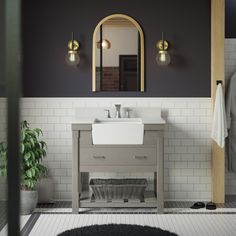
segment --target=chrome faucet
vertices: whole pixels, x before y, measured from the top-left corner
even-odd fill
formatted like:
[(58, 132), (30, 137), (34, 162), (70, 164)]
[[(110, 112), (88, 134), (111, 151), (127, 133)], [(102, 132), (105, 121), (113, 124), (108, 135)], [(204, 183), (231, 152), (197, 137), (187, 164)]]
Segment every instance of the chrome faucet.
[(111, 118), (110, 111), (109, 109), (107, 109), (103, 110), (107, 112), (107, 118)]
[(121, 115), (120, 111), (121, 107), (121, 104), (115, 104), (116, 112), (115, 118), (121, 118)]

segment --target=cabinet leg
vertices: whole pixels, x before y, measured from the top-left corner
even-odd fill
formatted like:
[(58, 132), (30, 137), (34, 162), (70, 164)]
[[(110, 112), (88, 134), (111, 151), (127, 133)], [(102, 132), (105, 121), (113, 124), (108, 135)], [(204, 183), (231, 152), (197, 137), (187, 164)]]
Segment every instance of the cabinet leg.
[(157, 204), (158, 212), (159, 214), (163, 214), (164, 212), (164, 198), (163, 194), (164, 196), (163, 181), (162, 173), (160, 170), (159, 173), (156, 174), (157, 178), (156, 184), (157, 192)]
[(81, 186), (80, 181), (80, 174), (78, 174), (77, 180), (78, 178), (78, 183), (77, 188), (76, 186), (72, 194), (72, 213), (74, 214), (78, 214), (79, 210), (80, 196), (80, 190)]
[(72, 201), (72, 213), (74, 214), (78, 214), (79, 207), (78, 204), (75, 204), (79, 201), (77, 201), (75, 196), (73, 197), (74, 199)]
[(163, 132), (162, 130), (161, 134), (158, 139), (157, 143), (157, 147), (159, 147), (159, 154), (158, 156), (159, 158), (157, 172), (157, 188), (158, 192), (157, 193), (158, 209), (158, 213), (161, 214), (164, 212), (164, 156), (163, 149), (164, 147)]
[(157, 172), (154, 172), (154, 194), (156, 198), (157, 196)]
[(163, 214), (164, 212), (164, 205), (162, 200), (158, 199), (158, 212), (159, 214)]
[(89, 172), (81, 172), (81, 192), (84, 191), (89, 191)]
[(72, 213), (74, 214), (78, 214), (79, 208), (79, 192), (77, 187), (76, 190), (75, 189), (72, 193)]
[(72, 175), (72, 213), (74, 214), (78, 214), (79, 208), (79, 200), (80, 184), (80, 180), (79, 161), (78, 149), (79, 147), (78, 131), (73, 131), (73, 156)]

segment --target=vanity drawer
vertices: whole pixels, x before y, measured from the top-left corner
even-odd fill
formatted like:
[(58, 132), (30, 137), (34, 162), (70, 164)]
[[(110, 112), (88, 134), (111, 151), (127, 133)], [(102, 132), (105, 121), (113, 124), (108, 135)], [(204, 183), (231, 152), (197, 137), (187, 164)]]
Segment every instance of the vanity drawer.
[[(160, 137), (160, 132), (156, 131), (152, 131), (148, 130), (149, 131), (144, 131), (144, 140), (143, 145), (157, 145), (157, 139), (159, 135)], [(90, 146), (97, 147), (100, 145), (93, 145), (92, 142), (92, 131), (80, 131), (80, 146)]]
[(140, 166), (144, 165), (146, 166), (153, 165), (157, 165), (157, 159), (156, 148), (107, 148), (98, 147), (90, 148), (86, 147), (88, 148), (80, 148), (80, 165), (83, 166), (110, 166), (114, 165), (119, 166), (128, 166), (126, 165)]

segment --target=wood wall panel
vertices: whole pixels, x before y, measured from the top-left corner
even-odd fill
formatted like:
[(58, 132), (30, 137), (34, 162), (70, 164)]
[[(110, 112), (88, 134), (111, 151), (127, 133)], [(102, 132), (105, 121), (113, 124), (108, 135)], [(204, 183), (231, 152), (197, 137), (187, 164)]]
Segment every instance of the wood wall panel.
[[(211, 3), (211, 90), (212, 104), (212, 108), (214, 107), (214, 103), (216, 90), (216, 81), (221, 80), (224, 86), (225, 78), (225, 73), (224, 66), (225, 68), (224, 55), (224, 49), (225, 27), (225, 0), (212, 0)], [(225, 150), (221, 148), (214, 142), (212, 144), (212, 201), (216, 203), (224, 203), (225, 199)]]

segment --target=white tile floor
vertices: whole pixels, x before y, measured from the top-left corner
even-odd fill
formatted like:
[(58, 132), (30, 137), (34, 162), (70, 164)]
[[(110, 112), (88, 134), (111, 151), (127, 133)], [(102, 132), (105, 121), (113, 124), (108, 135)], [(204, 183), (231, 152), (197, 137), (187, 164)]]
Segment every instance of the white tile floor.
[[(193, 210), (188, 207), (194, 202), (166, 202), (165, 215), (160, 215), (154, 214), (157, 209), (102, 209), (86, 211), (82, 214), (74, 215), (71, 214), (71, 202), (57, 202), (54, 204), (45, 204), (39, 205), (32, 217), (28, 216), (21, 216), (21, 230), (25, 224), (25, 226), (22, 232), (23, 236), (29, 235), (34, 236), (52, 236), (57, 234), (66, 230), (88, 225), (99, 224), (116, 223), (147, 225), (162, 228), (176, 233), (180, 236), (198, 235), (203, 236), (207, 235), (212, 236), (230, 236), (236, 235), (236, 209), (235, 196), (231, 200), (228, 196), (226, 204), (218, 204), (217, 209), (213, 211), (207, 210), (205, 208), (197, 210)], [(7, 236), (7, 229), (6, 225), (0, 233), (0, 236)], [(81, 209), (83, 212), (85, 209)]]
[[(20, 229), (22, 229), (30, 217), (30, 215), (25, 215), (27, 216), (21, 216), (20, 219), (20, 225), (21, 223)], [(0, 232), (0, 236), (7, 236), (7, 225), (5, 225), (5, 226)]]
[(127, 224), (131, 224), (146, 225), (155, 227), (159, 227), (166, 230), (177, 233), (180, 236), (232, 236), (236, 235), (236, 214), (232, 215), (228, 214), (203, 215), (199, 214), (195, 215), (180, 215), (176, 214), (172, 215), (170, 214), (166, 215), (146, 214), (112, 214), (87, 214), (80, 215), (60, 214), (48, 215), (44, 214), (46, 215), (41, 215), (29, 235), (32, 236), (53, 236), (66, 230), (78, 227), (86, 226), (96, 224), (105, 224), (112, 223), (121, 224), (119, 223)]
[[(214, 213), (212, 214), (221, 213), (236, 213), (236, 208), (218, 208), (215, 210), (208, 210), (205, 208), (198, 209), (182, 208), (164, 208), (164, 213), (172, 214), (185, 213), (199, 214)], [(139, 208), (135, 209), (136, 208), (120, 209), (115, 208), (109, 209), (110, 208), (106, 208), (102, 209), (92, 209), (92, 212), (97, 214), (102, 213), (120, 213), (125, 214), (126, 212), (131, 213), (141, 213), (145, 212), (145, 214), (150, 213), (156, 213), (157, 209), (152, 208), (148, 209)], [(48, 213), (46, 214), (55, 213), (71, 213), (73, 209), (69, 208), (37, 208), (33, 211), (36, 213)], [(91, 212), (91, 209), (82, 208), (81, 210), (80, 208), (80, 212), (85, 212), (83, 213)]]

